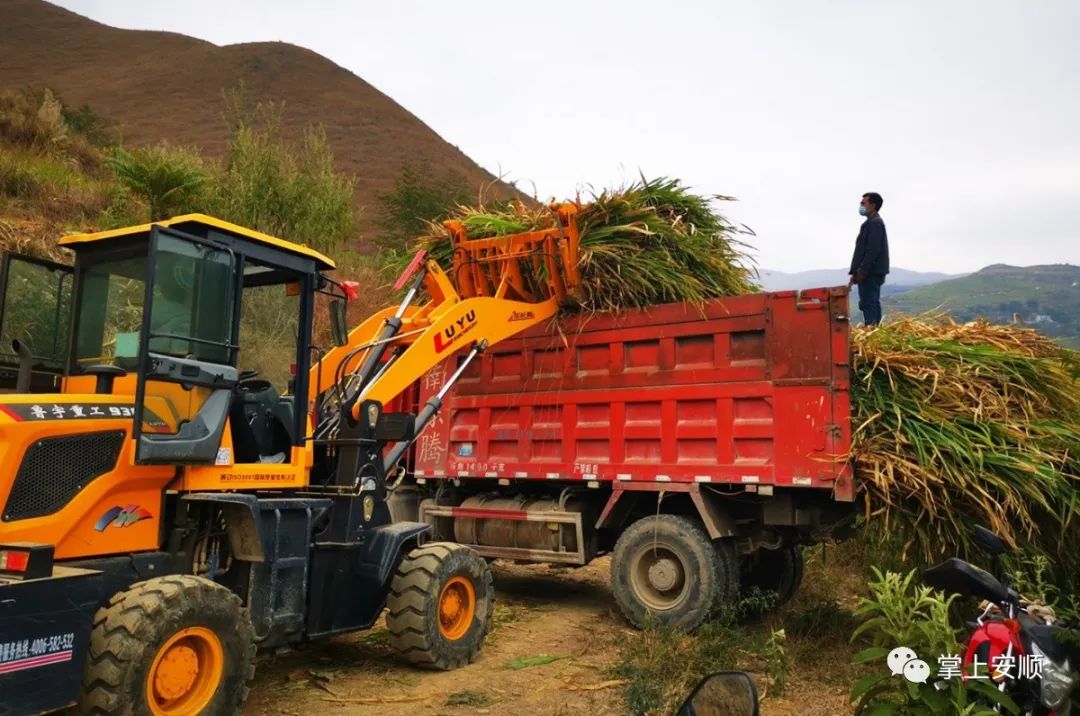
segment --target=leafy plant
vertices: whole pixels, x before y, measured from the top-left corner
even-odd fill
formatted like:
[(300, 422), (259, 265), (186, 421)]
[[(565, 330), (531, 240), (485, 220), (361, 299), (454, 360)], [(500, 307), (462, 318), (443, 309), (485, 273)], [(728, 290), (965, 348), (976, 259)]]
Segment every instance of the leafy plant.
[(781, 695), (785, 692), (788, 663), (785, 646), (786, 634), (784, 629), (778, 629), (771, 632), (765, 644), (762, 655), (768, 664), (768, 679), (767, 690), (770, 695)]
[(106, 161), (107, 166), (114, 172), (119, 182), (133, 194), (147, 203), (150, 222), (203, 208), (205, 198), (202, 194), (208, 178), (200, 159), (194, 153), (162, 144), (130, 151), (118, 146)]
[[(862, 598), (855, 614), (866, 618), (852, 634), (852, 641), (868, 640), (871, 645), (854, 656), (854, 663), (880, 663), (880, 669), (858, 680), (851, 691), (850, 700), (856, 704), (856, 716), (921, 716), (927, 714), (950, 716), (957, 714), (987, 716), (996, 713), (990, 705), (1000, 704), (1009, 713), (1019, 713), (1014, 702), (996, 690), (989, 681), (968, 680), (939, 673), (937, 657), (959, 655), (960, 649), (956, 631), (949, 622), (949, 606), (955, 600), (916, 582), (914, 570), (905, 575), (892, 572), (882, 573), (874, 567), (875, 579), (869, 583), (870, 596)], [(929, 677), (921, 683), (914, 683), (901, 674), (894, 674), (887, 662), (887, 656), (897, 647), (907, 647), (929, 667)]]

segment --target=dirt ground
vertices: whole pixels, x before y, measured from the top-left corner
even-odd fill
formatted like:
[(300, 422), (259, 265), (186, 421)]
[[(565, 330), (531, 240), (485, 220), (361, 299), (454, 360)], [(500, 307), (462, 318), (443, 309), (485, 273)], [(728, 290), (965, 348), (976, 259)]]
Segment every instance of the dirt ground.
[[(245, 713), (288, 716), (374, 714), (389, 716), (487, 714), (496, 715), (627, 714), (618, 683), (608, 671), (618, 660), (620, 642), (635, 636), (618, 615), (607, 584), (609, 564), (606, 558), (579, 569), (497, 563), (493, 566), (498, 601), (494, 627), (477, 662), (454, 672), (422, 672), (399, 663), (387, 645), (387, 634), (380, 625), (371, 631), (312, 644), (293, 652), (262, 657)], [(819, 643), (788, 641), (789, 667), (787, 687), (783, 696), (765, 696), (761, 712), (766, 716), (831, 716), (850, 712), (846, 697), (850, 684), (850, 651), (845, 643)], [(792, 607), (817, 597), (832, 577), (812, 570)], [(752, 673), (760, 688), (766, 679), (765, 674)], [(520, 660), (544, 662), (522, 668)]]

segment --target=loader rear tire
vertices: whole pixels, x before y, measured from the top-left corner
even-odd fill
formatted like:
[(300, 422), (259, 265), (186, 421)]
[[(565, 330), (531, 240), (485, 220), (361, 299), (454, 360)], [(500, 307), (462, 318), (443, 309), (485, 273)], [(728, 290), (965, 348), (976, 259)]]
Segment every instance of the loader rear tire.
[(254, 628), (235, 593), (209, 580), (188, 574), (149, 579), (115, 595), (95, 616), (81, 698), (75, 712), (79, 714), (137, 716), (233, 716), (239, 713), (254, 675)]
[(402, 559), (392, 580), (386, 621), (392, 647), (408, 662), (425, 668), (447, 670), (461, 667), (475, 660), (492, 625), (494, 592), (491, 573), (485, 560), (469, 547), (451, 543), (430, 543), (412, 551)]
[(714, 606), (735, 602), (738, 590), (738, 569), (734, 548), (725, 540), (711, 541), (700, 523), (688, 517), (673, 515), (657, 515), (639, 519), (624, 531), (616, 543), (611, 564), (611, 586), (620, 610), (630, 623), (641, 629), (649, 623), (691, 631), (707, 619)]

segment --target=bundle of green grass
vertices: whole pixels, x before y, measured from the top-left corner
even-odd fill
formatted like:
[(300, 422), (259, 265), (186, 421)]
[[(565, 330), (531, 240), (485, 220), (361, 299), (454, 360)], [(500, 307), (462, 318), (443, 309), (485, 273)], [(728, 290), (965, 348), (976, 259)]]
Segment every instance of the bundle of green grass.
[[(614, 310), (683, 301), (695, 302), (756, 291), (754, 270), (740, 236), (750, 231), (734, 225), (713, 208), (713, 202), (730, 199), (722, 196), (699, 196), (673, 178), (642, 179), (628, 186), (595, 194), (589, 202), (582, 204), (577, 217), (580, 236), (580, 285), (575, 296), (578, 308), (588, 311)], [(547, 208), (533, 208), (517, 201), (496, 208), (459, 207), (450, 218), (461, 221), (470, 238), (482, 238), (552, 227), (553, 213)], [(450, 266), (451, 248), (449, 235), (441, 224), (431, 224), (432, 235), (421, 242), (443, 266)]]
[(974, 523), (986, 525), (1015, 547), (1048, 556), (1052, 564), (1080, 566), (1075, 546), (1080, 535), (1080, 383), (1078, 379), (1079, 353), (1063, 348), (1038, 331), (1020, 326), (991, 325), (983, 320), (959, 325), (943, 315), (898, 319), (875, 329), (858, 328), (853, 331), (853, 457), (862, 492), (868, 526), (883, 539), (900, 543), (902, 553), (923, 562), (954, 554), (972, 554), (970, 539)]

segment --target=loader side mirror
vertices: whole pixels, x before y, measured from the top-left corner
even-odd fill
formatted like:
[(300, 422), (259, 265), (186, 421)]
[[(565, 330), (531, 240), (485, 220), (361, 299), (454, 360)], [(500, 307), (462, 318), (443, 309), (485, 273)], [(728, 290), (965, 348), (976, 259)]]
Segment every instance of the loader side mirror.
[(348, 344), (348, 330), (346, 316), (346, 300), (339, 298), (332, 299), (329, 306), (330, 318), (331, 337), (334, 345), (340, 347)]

